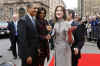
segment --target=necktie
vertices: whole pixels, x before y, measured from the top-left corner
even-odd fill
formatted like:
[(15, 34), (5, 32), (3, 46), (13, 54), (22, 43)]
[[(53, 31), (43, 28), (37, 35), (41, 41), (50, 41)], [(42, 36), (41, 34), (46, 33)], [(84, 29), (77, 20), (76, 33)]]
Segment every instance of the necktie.
[(15, 33), (16, 37), (18, 35), (17, 30), (17, 23), (14, 23), (15, 27), (15, 29), (16, 35)]
[(32, 17), (32, 22), (34, 27), (36, 27), (36, 25), (34, 19)]

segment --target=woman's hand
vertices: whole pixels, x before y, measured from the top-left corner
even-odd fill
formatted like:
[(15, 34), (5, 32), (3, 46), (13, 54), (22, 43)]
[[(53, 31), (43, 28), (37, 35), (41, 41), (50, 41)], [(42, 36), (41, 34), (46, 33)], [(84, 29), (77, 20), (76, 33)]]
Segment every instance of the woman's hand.
[(46, 30), (51, 31), (52, 30), (52, 26), (49, 25), (45, 27), (48, 29)]
[(48, 35), (45, 36), (47, 37), (44, 37), (48, 40), (52, 38), (51, 37), (49, 33)]
[(27, 65), (28, 64), (32, 64), (32, 57), (30, 55), (26, 60)]

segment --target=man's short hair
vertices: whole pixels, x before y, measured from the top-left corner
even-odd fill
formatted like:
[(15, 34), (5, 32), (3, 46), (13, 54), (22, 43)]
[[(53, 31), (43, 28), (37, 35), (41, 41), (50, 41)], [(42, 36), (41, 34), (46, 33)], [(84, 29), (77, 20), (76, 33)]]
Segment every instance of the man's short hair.
[(18, 12), (21, 13), (23, 13), (24, 12), (25, 14), (25, 8), (21, 8), (23, 7), (19, 8)]
[(74, 10), (68, 9), (68, 14), (72, 14), (72, 17), (74, 20), (75, 14)]
[(19, 16), (20, 17), (24, 16), (26, 12), (25, 8), (21, 8), (23, 7), (19, 8), (18, 12)]

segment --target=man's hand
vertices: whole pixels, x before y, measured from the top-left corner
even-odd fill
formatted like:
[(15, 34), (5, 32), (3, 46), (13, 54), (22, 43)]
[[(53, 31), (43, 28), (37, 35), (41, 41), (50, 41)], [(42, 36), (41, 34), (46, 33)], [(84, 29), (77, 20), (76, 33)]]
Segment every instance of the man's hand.
[(77, 29), (77, 26), (72, 26), (71, 29), (71, 31), (73, 31)]
[(26, 60), (27, 65), (28, 64), (32, 64), (32, 57), (30, 55)]
[(39, 50), (41, 49), (36, 50), (38, 51), (38, 55), (40, 56), (41, 51)]
[(74, 48), (74, 52), (76, 56), (77, 54), (78, 56), (79, 50), (78, 48)]
[(52, 38), (51, 37), (49, 33), (45, 38), (48, 40)]

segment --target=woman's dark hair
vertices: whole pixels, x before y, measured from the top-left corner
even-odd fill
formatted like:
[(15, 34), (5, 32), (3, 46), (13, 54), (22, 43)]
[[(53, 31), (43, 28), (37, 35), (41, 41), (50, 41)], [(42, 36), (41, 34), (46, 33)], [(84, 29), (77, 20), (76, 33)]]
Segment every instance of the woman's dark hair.
[(46, 15), (46, 9), (42, 7), (39, 7), (37, 12), (36, 19), (40, 19), (41, 10), (42, 11), (44, 11), (44, 18)]
[(54, 17), (55, 15), (55, 21), (57, 21), (58, 20), (56, 16), (56, 14), (57, 8), (61, 7), (64, 14), (63, 19), (66, 20), (67, 16), (66, 15), (66, 11), (64, 7), (60, 5), (55, 8), (55, 12)]

